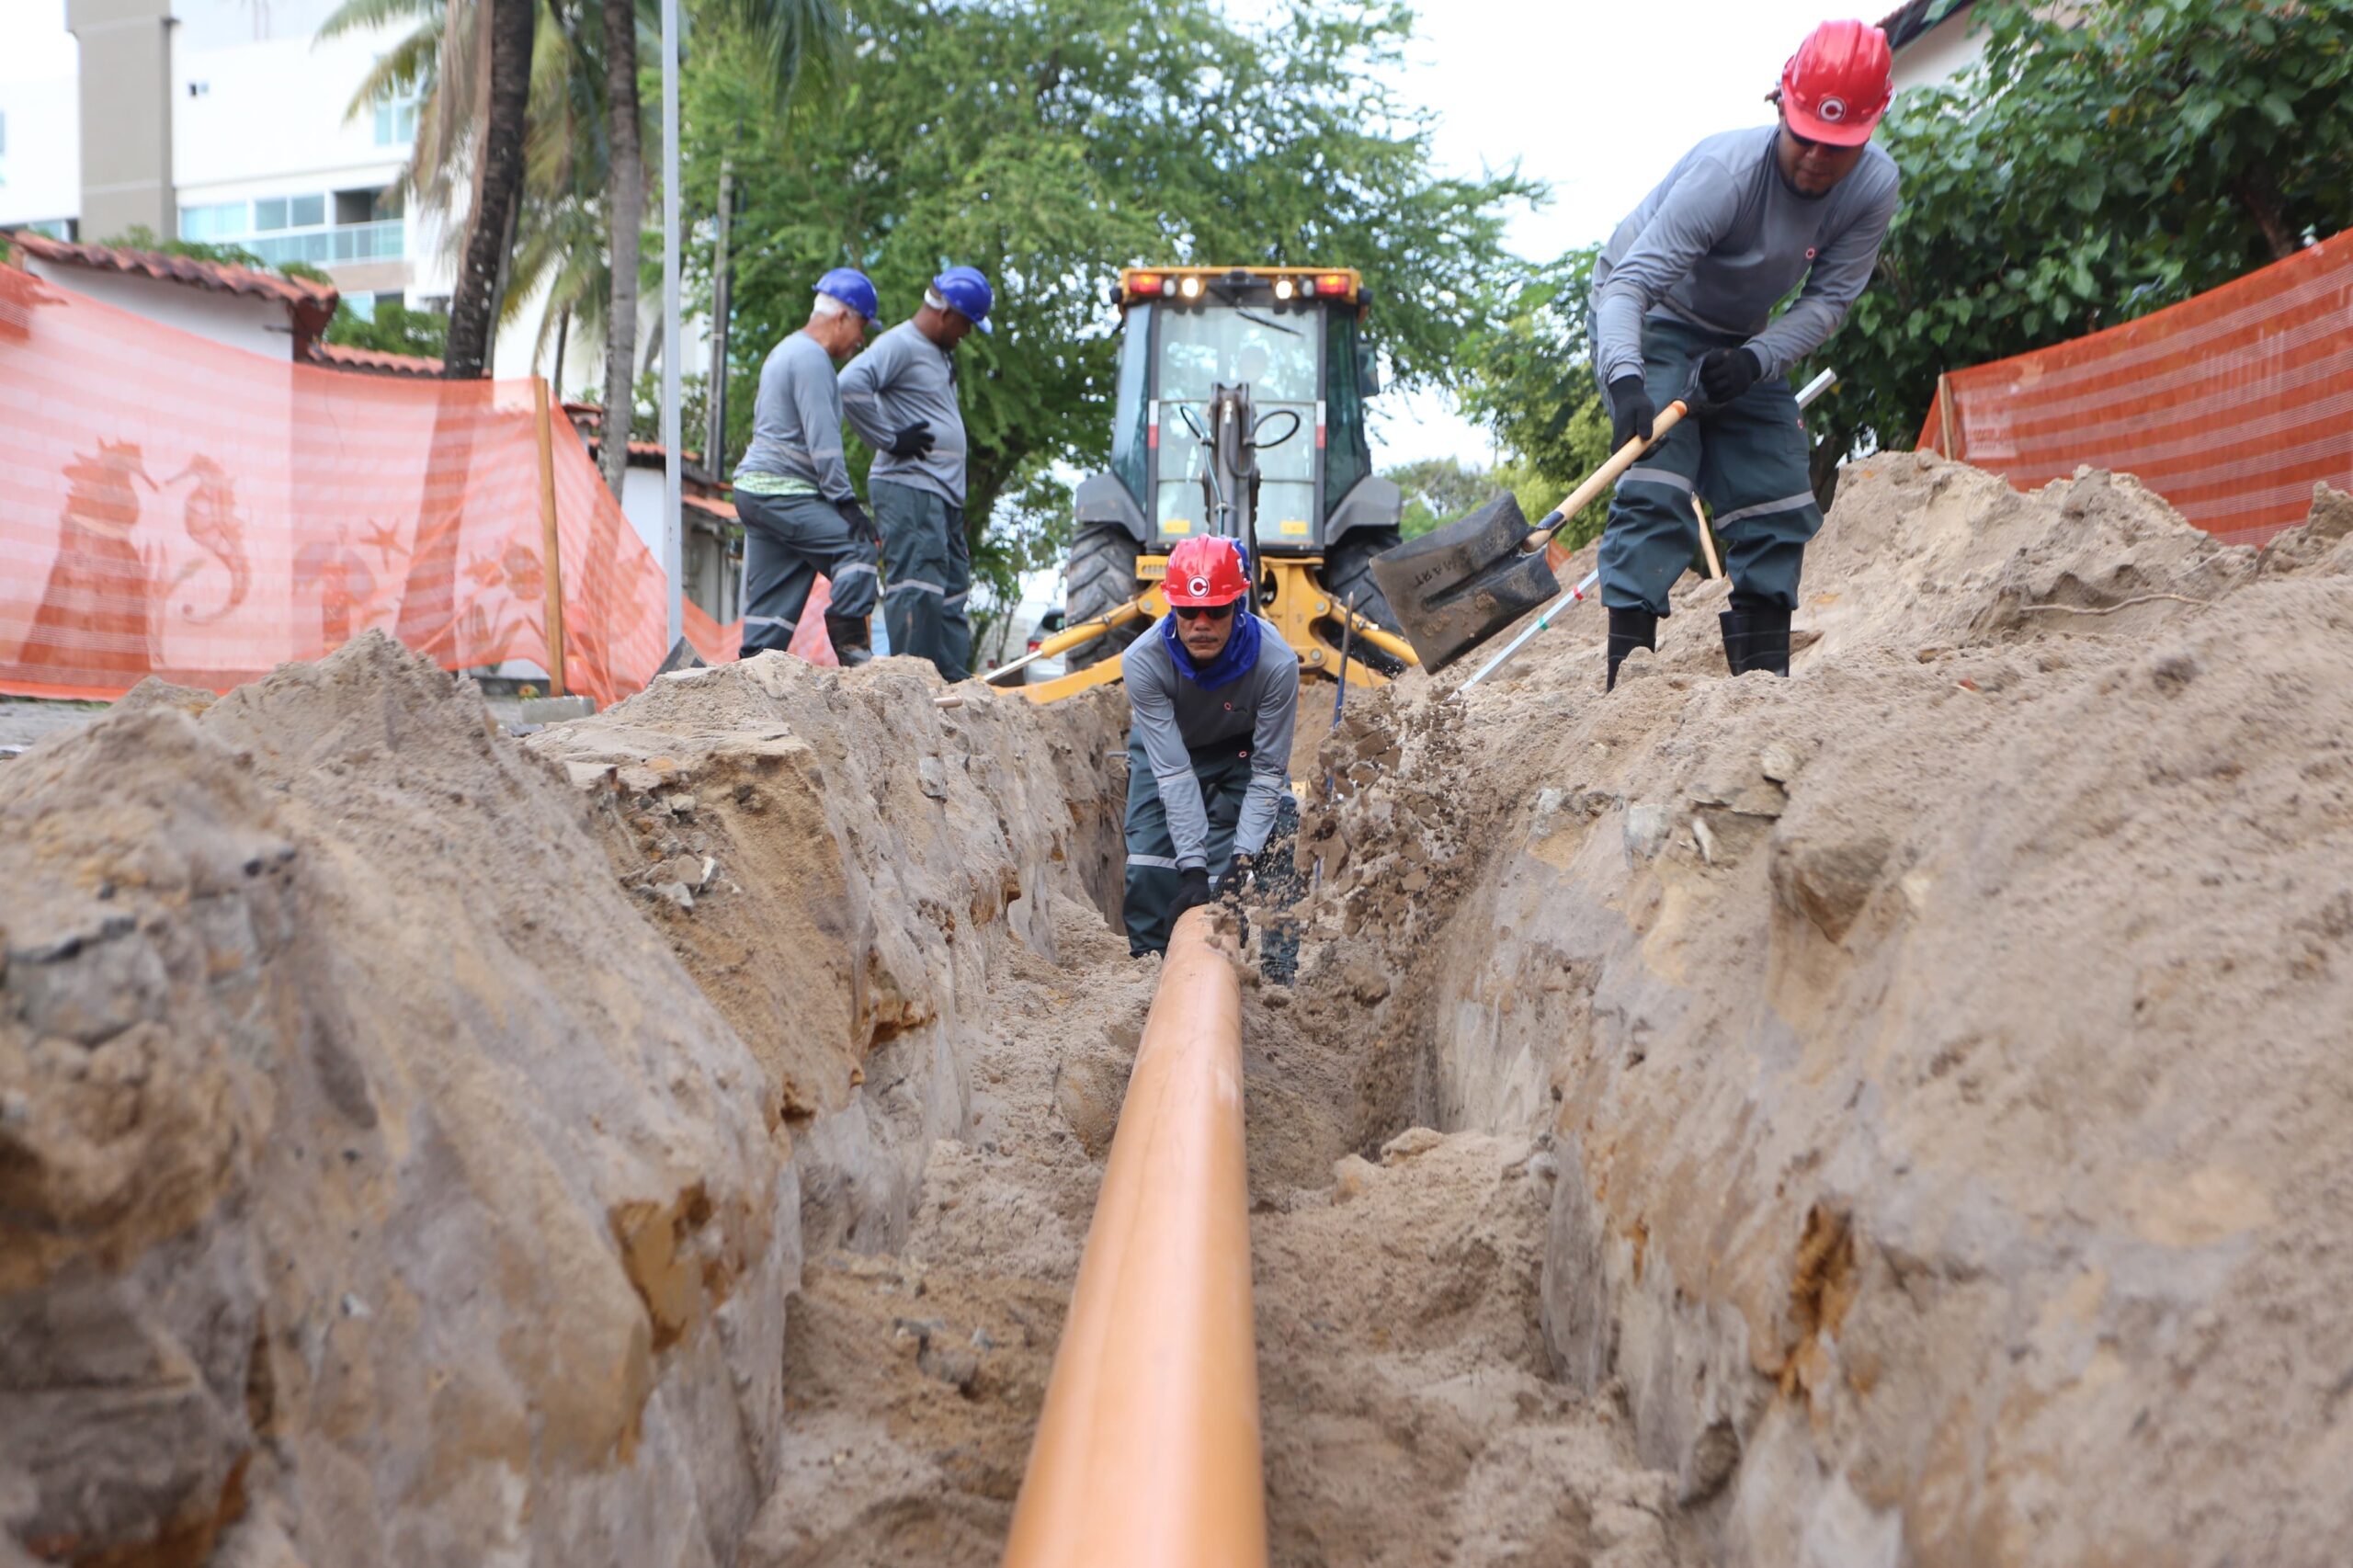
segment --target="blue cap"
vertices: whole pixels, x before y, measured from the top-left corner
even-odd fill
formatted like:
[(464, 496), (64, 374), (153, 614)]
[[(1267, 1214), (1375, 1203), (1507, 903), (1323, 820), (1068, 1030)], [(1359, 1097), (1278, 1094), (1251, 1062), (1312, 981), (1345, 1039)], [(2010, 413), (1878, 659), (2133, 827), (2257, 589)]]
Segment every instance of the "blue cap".
[(838, 300), (858, 312), (869, 324), (875, 320), (879, 312), (879, 296), (873, 284), (861, 271), (847, 267), (837, 267), (827, 272), (817, 282), (814, 291)]
[(933, 280), (932, 289), (951, 307), (966, 317), (985, 334), (993, 334), (993, 327), (987, 319), (994, 303), (993, 290), (986, 278), (976, 268), (965, 265), (948, 267)]

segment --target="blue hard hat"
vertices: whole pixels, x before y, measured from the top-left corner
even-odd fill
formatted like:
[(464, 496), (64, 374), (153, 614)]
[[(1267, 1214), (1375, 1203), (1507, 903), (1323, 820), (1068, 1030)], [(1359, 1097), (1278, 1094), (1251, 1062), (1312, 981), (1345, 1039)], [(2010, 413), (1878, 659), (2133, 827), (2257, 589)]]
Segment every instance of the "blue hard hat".
[(994, 303), (993, 290), (984, 275), (976, 268), (967, 266), (949, 267), (933, 280), (932, 289), (951, 307), (965, 316), (985, 334), (993, 334), (993, 328), (987, 319)]
[(837, 267), (827, 272), (818, 281), (813, 291), (835, 298), (857, 312), (868, 322), (875, 320), (879, 312), (879, 297), (874, 285), (863, 273), (854, 268)]

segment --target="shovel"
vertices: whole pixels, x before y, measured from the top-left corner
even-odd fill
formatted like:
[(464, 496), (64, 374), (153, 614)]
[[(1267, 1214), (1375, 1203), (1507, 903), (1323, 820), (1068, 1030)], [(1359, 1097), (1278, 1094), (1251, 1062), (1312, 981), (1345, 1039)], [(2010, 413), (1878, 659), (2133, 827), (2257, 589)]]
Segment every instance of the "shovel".
[(1515, 498), (1506, 494), (1474, 514), (1386, 551), (1371, 562), (1371, 571), (1426, 670), (1435, 671), (1561, 594), (1560, 585), (1546, 557), (1546, 547), (1566, 521), (1610, 486), (1654, 443), (1691, 412), (1686, 401), (1677, 399), (1654, 415), (1653, 439), (1631, 438), (1531, 531)]

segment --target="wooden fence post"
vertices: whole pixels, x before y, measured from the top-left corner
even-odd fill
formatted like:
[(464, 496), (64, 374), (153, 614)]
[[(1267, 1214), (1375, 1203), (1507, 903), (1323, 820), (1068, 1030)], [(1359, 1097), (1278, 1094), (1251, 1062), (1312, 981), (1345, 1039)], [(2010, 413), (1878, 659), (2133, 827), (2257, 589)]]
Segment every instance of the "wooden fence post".
[(551, 401), (549, 385), (542, 377), (530, 378), (536, 404), (536, 423), (542, 534), (546, 637), (551, 697), (565, 695), (565, 642), (558, 517), (552, 459)]

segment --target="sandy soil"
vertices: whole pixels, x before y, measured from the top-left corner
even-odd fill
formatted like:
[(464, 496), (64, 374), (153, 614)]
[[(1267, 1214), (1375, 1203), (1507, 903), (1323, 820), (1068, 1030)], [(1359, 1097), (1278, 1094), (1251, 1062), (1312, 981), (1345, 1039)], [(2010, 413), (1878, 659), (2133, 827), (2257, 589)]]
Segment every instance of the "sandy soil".
[[(1366, 1114), (1358, 1085), (1370, 1044), (1358, 1031), (1324, 1032), (1282, 987), (1246, 988), (1245, 1041), (1262, 1393), (1274, 1559), (1282, 1564), (1675, 1562), (1669, 1481), (1632, 1461), (1623, 1415), (1608, 1397), (1579, 1399), (1551, 1380), (1537, 1323), (1536, 1282), (1552, 1167), (1529, 1140), (1442, 1135)], [(1025, 957), (993, 992), (970, 1131), (935, 1149), (911, 1235), (892, 1256), (833, 1255), (812, 1261), (788, 1342), (785, 1381), (791, 1412), (785, 1477), (745, 1544), (746, 1565), (926, 1564), (988, 1560), (1001, 1546), (1158, 963), (1131, 960), (1097, 909), (1062, 904), (1058, 965)]]
[[(1549, 1134), (1561, 1166), (1544, 1250), (1544, 1319), (1555, 1367), (1574, 1387), (1625, 1389), (1641, 1457), (1665, 1471), (1712, 1553), (1733, 1562), (2334, 1562), (2353, 1530), (2353, 1421), (2343, 1342), (2353, 1334), (2353, 1062), (2344, 1051), (2353, 967), (2353, 501), (2324, 489), (2309, 523), (2258, 552), (2202, 536), (2130, 479), (2088, 472), (2029, 496), (1961, 466), (1904, 454), (1856, 466), (1810, 559), (1793, 679), (1724, 679), (1713, 617), (1722, 586), (1687, 582), (1660, 641), (1603, 697), (1598, 619), (1565, 622), (1464, 702), (1449, 698), (1465, 671), (1410, 679), (1356, 716), (1327, 764), (1350, 783), (1304, 830), (1327, 869), (1312, 918), (1329, 962), (1387, 977), (1374, 1028), (1412, 1041), (1416, 1114), (1442, 1127)], [(1399, 897), (1417, 873), (1436, 897)]]
[[(1661, 642), (1603, 696), (1597, 617), (1570, 620), (1467, 699), (1457, 670), (1364, 694), (1307, 763), (1297, 983), (1244, 976), (1253, 1240), (1273, 1546), (1282, 1564), (2335, 1564), (2353, 1522), (2353, 500), (2325, 491), (2308, 525), (2257, 552), (2202, 537), (2131, 480), (2087, 472), (2029, 496), (1959, 466), (1905, 454), (1855, 466), (1810, 563), (1793, 679), (1722, 676), (1713, 584), (1685, 584)], [(988, 1561), (1003, 1536), (1156, 971), (1116, 937), (1117, 711), (976, 694), (949, 709), (927, 668), (899, 659), (845, 675), (769, 658), (697, 676), (517, 745), (471, 688), (372, 637), (216, 701), (157, 686), (0, 769), (0, 1555), (183, 1564), (437, 1562), (925, 1564)]]

